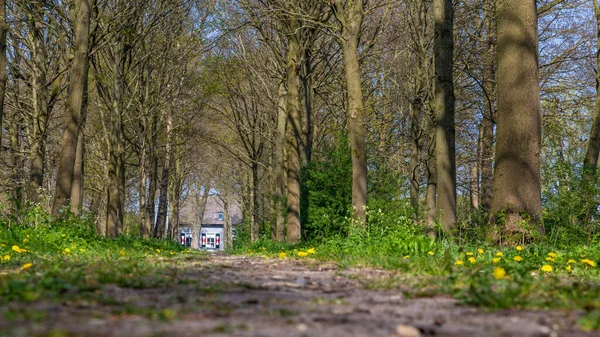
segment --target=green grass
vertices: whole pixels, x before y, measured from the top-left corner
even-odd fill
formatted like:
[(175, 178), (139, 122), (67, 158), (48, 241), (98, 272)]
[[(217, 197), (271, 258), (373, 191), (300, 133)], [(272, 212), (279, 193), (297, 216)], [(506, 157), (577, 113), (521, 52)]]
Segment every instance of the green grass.
[(33, 209), (21, 217), (20, 223), (16, 223), (15, 219), (5, 218), (0, 219), (0, 303), (15, 301), (24, 301), (29, 302), (41, 299), (65, 298), (75, 294), (82, 298), (107, 284), (131, 288), (151, 288), (164, 286), (178, 277), (177, 263), (190, 259), (201, 258), (202, 253), (189, 251), (172, 241), (151, 239), (143, 239), (124, 236), (112, 240), (98, 235), (88, 219), (75, 217), (61, 219), (54, 219), (38, 209)]

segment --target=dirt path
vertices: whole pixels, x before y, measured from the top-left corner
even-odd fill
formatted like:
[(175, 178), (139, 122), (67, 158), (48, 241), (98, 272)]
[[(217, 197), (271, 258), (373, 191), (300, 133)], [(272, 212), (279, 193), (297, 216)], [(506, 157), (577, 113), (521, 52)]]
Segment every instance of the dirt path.
[(390, 277), (390, 272), (371, 269), (355, 269), (339, 270), (332, 265), (313, 262), (224, 255), (215, 254), (202, 261), (189, 261), (173, 269), (175, 282), (167, 287), (138, 289), (122, 288), (112, 285), (105, 286), (88, 299), (68, 300), (61, 303), (37, 302), (30, 304), (12, 304), (0, 309), (0, 334), (10, 336), (265, 336), (399, 336), (403, 337), (426, 336), (598, 336), (593, 333), (584, 333), (575, 328), (576, 313), (553, 311), (507, 311), (487, 312), (481, 309), (459, 305), (455, 300), (445, 297), (406, 299), (401, 289), (387, 290), (369, 290), (368, 285), (376, 284)]

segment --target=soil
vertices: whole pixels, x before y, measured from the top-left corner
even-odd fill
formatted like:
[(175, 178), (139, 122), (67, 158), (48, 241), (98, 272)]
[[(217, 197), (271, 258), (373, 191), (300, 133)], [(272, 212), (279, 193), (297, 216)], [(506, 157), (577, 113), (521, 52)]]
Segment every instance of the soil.
[(513, 310), (491, 311), (463, 305), (448, 296), (409, 298), (403, 294), (411, 292), (398, 285), (382, 287), (390, 278), (399, 276), (390, 271), (366, 268), (340, 269), (332, 264), (305, 259), (297, 260), (211, 254), (206, 259), (187, 261), (172, 271), (178, 275), (173, 283), (159, 288), (123, 288), (113, 285), (105, 285), (90, 297), (64, 296), (78, 300), (50, 301), (39, 301), (31, 303), (11, 303), (0, 310), (0, 335), (13, 336), (247, 336), (257, 337), (286, 336), (378, 336), (392, 337), (441, 336), (599, 336), (598, 332), (581, 332), (575, 323), (581, 313), (552, 310)]

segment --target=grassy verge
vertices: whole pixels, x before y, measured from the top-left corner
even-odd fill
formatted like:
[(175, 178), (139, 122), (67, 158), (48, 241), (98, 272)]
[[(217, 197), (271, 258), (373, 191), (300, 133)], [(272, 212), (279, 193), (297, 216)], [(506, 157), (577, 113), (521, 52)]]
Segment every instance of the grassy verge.
[(40, 212), (34, 211), (25, 215), (17, 226), (12, 218), (0, 219), (0, 303), (20, 301), (30, 302), (40, 299), (53, 300), (71, 297), (84, 298), (107, 284), (131, 288), (144, 288), (161, 287), (173, 281), (176, 274), (173, 270), (179, 262), (203, 257), (201, 253), (188, 250), (171, 241), (163, 240), (133, 238), (124, 236), (116, 239), (110, 239), (97, 235), (90, 222), (83, 218), (75, 218), (55, 220)]

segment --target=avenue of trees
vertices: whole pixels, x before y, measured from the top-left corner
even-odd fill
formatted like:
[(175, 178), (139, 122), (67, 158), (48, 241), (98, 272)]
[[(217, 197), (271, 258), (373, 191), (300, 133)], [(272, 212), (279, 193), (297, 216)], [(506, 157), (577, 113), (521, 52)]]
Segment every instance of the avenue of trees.
[(600, 51), (600, 8), (597, 0), (63, 0), (0, 0), (0, 210), (16, 217), (36, 203), (58, 217), (70, 213), (93, 215), (99, 233), (113, 237), (123, 234), (177, 239), (181, 209), (193, 210), (194, 218), (201, 219), (208, 193), (219, 193), (227, 214), (233, 199), (243, 205), (244, 222), (239, 235), (253, 241), (265, 238), (290, 243), (348, 233), (369, 226), (370, 211), (408, 216), (432, 236), (479, 232), (492, 243), (509, 245), (540, 238), (554, 228), (565, 228), (574, 236), (590, 239), (598, 230), (597, 164), (600, 151), (600, 99), (598, 94)]

